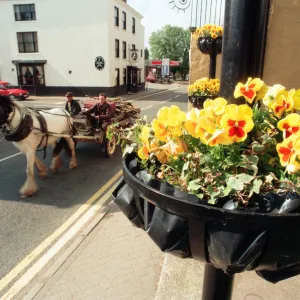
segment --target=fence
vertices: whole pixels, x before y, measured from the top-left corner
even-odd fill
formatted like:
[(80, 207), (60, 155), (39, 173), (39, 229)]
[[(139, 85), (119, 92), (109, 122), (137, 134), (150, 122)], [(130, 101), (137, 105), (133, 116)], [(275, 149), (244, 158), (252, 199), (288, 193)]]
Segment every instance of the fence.
[(191, 13), (190, 27), (200, 27), (206, 24), (211, 23), (209, 24), (223, 25), (224, 19), (225, 5), (225, 1), (227, 0), (190, 0), (190, 4), (189, 9)]

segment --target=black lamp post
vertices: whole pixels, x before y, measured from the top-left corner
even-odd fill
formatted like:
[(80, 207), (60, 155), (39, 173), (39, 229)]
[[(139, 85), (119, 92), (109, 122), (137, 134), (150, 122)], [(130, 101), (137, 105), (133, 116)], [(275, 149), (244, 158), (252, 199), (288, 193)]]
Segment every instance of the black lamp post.
[(267, 29), (270, 0), (261, 0), (257, 1), (249, 0), (226, 0), (225, 13), (225, 20), (223, 38), (223, 52), (221, 74), (221, 80), (220, 95), (232, 102), (239, 102), (233, 98), (233, 92), (237, 83), (241, 81), (246, 81), (248, 77), (262, 77), (263, 73), (264, 58), (266, 42)]

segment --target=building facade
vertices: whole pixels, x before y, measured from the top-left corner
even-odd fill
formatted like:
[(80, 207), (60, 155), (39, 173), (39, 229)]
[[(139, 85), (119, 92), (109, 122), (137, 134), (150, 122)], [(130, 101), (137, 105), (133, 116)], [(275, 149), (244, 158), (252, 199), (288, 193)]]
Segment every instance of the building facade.
[(0, 5), (0, 18), (2, 25), (0, 29), (0, 80), (4, 80), (22, 88), (29, 90), (31, 94), (42, 95), (62, 95), (69, 90), (76, 95), (96, 95), (100, 92), (105, 92), (111, 96), (125, 93), (129, 91), (134, 92), (142, 88), (144, 84), (144, 28), (141, 24), (142, 16), (123, 0), (93, 0), (85, 1), (63, 0), (1, 0)]

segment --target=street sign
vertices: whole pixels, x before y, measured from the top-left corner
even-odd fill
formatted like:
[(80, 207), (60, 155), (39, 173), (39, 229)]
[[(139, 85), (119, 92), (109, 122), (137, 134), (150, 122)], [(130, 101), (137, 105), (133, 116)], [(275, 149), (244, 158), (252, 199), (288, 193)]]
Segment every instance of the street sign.
[(170, 60), (168, 59), (162, 59), (162, 63), (161, 74), (163, 76), (169, 76), (170, 66)]

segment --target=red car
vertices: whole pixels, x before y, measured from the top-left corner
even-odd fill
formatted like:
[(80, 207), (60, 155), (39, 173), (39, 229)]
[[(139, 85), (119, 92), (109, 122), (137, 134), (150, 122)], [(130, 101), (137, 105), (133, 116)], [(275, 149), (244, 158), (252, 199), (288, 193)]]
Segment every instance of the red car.
[(23, 90), (15, 87), (11, 84), (8, 82), (4, 81), (0, 81), (0, 95), (5, 95), (9, 96), (11, 100), (17, 100), (15, 99), (22, 100), (23, 100), (29, 97), (29, 93), (27, 90)]
[(146, 78), (147, 81), (150, 82), (155, 83), (156, 82), (156, 78), (154, 74), (153, 73), (149, 73), (147, 77)]

